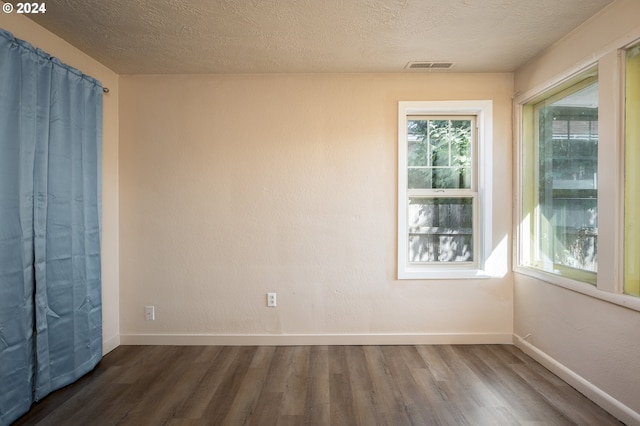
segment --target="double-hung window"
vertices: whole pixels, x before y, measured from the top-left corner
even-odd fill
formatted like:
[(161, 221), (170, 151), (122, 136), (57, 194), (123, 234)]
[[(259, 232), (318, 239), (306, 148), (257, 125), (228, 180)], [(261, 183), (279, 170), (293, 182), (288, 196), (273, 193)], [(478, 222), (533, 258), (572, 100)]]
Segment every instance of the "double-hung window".
[(399, 202), (398, 278), (470, 278), (486, 276), (483, 272), (487, 226), (483, 219), (487, 218), (490, 194), (486, 169), (490, 157), (491, 101), (461, 101), (457, 102), (399, 102)]
[(521, 194), (520, 265), (579, 281), (595, 284), (597, 271), (598, 209), (598, 89), (597, 70), (593, 69), (580, 75), (559, 87), (522, 105)]

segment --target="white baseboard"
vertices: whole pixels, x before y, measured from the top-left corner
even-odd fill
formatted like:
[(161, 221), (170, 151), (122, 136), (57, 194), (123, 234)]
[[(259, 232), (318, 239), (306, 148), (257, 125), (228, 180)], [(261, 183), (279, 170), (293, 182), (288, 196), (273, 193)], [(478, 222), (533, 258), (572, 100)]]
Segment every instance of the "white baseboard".
[(103, 341), (103, 355), (105, 355), (110, 352), (121, 344), (121, 340), (119, 335), (117, 335), (113, 337)]
[(635, 425), (640, 426), (640, 414), (613, 397), (583, 377), (579, 375), (533, 345), (519, 336), (513, 335), (513, 344), (530, 356), (556, 375), (624, 423), (629, 426)]
[(469, 334), (311, 334), (270, 334), (248, 335), (198, 334), (121, 334), (120, 339), (121, 345), (217, 345), (240, 346), (276, 346), (319, 345), (401, 345), (424, 344), (512, 344), (512, 333), (471, 333)]

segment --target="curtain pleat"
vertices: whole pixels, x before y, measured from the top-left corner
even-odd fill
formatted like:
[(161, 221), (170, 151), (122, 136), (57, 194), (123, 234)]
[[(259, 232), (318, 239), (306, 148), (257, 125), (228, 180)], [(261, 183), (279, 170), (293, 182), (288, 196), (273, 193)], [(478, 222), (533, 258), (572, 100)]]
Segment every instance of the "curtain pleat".
[[(8, 111), (0, 119), (0, 204), (0, 336), (0, 424), (8, 423), (27, 410), (32, 402), (74, 381), (95, 367), (102, 355), (100, 242), (101, 234), (101, 186), (102, 88), (99, 82), (0, 30), (0, 112)], [(14, 391), (7, 381), (15, 376), (22, 389)], [(24, 317), (12, 325), (18, 311)], [(5, 332), (13, 339), (3, 344)], [(18, 359), (13, 354), (18, 351), (25, 355)]]
[(35, 146), (35, 105), (33, 101), (36, 91), (36, 78), (32, 67), (23, 67), (21, 47), (8, 37), (0, 37), (0, 338), (0, 424), (7, 424), (29, 409), (32, 399), (34, 356), (33, 345), (34, 311), (33, 307), (34, 285), (33, 204), (33, 161)]

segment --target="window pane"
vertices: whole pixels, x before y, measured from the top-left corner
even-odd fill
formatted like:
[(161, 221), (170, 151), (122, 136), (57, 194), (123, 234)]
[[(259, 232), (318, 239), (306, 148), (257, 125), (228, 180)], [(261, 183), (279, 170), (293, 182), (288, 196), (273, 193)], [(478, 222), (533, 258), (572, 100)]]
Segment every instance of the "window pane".
[(409, 167), (420, 166), (427, 166), (427, 132), (428, 120), (408, 120), (407, 129), (408, 144), (407, 159), (408, 165)]
[(408, 173), (408, 189), (423, 188), (432, 188), (432, 170), (424, 168), (409, 168)]
[[(537, 203), (536, 214), (537, 228), (536, 239), (539, 267), (555, 272), (567, 267), (592, 272), (597, 272), (597, 206), (598, 86), (596, 82), (576, 90), (569, 90), (565, 96), (554, 96), (536, 105), (537, 132)], [(570, 271), (559, 272), (572, 276)]]
[(471, 188), (471, 178), (472, 156), (471, 144), (472, 140), (472, 119), (409, 119), (407, 123), (408, 189), (452, 189)]
[(409, 235), (408, 242), (409, 262), (415, 263), (424, 262), (473, 262), (473, 197), (439, 198), (409, 197), (408, 213)]
[(637, 188), (640, 183), (640, 132), (640, 45), (628, 50), (626, 57), (626, 76), (625, 133), (626, 137), (625, 156), (625, 231), (624, 248), (625, 252), (624, 271), (624, 293), (640, 297), (640, 193)]
[(430, 120), (428, 128), (428, 136), (430, 148), (431, 160), (430, 166), (436, 166), (447, 167), (450, 163), (450, 144), (451, 140), (450, 127), (450, 121), (446, 120)]

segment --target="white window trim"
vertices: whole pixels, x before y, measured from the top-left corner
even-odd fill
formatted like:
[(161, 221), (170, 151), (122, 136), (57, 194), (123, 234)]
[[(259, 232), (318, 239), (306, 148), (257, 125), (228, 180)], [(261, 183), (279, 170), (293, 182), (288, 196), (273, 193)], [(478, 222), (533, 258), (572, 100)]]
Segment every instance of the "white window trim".
[[(398, 264), (397, 275), (398, 279), (467, 279), (492, 278), (485, 268), (486, 261), (492, 250), (492, 188), (493, 100), (478, 100), (476, 101), (400, 101), (398, 108)], [(450, 263), (439, 265), (410, 265), (407, 258), (408, 237), (407, 204), (408, 200), (407, 177), (407, 117), (413, 115), (448, 115), (475, 116), (477, 128), (476, 154), (475, 158), (477, 194), (478, 199), (476, 229), (478, 242), (477, 257), (472, 265)]]

